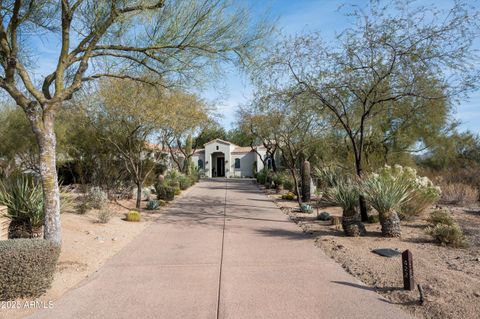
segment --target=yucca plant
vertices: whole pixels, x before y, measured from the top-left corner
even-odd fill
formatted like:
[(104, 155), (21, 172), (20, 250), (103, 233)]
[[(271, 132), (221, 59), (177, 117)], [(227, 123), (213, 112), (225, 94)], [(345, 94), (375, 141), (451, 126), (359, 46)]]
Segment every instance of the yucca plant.
[(412, 193), (410, 184), (408, 179), (404, 178), (403, 174), (398, 174), (394, 171), (401, 168), (396, 167), (392, 168), (386, 165), (386, 168), (382, 169), (379, 174), (372, 174), (367, 177), (362, 184), (362, 193), (367, 201), (379, 214), (382, 233), (384, 237), (400, 237), (401, 233), (400, 220), (397, 212), (402, 204), (409, 200)]
[(0, 181), (0, 205), (7, 206), (7, 216), (11, 219), (13, 228), (18, 227), (18, 234), (12, 234), (13, 237), (41, 237), (42, 233), (42, 227), (44, 222), (43, 197), (42, 186), (32, 178), (24, 175), (17, 175)]
[(344, 179), (336, 181), (334, 186), (329, 188), (326, 193), (326, 200), (331, 203), (339, 206), (343, 208), (342, 221), (342, 227), (346, 236), (361, 236), (365, 235), (366, 231), (361, 219), (358, 209), (359, 199), (359, 188), (356, 181), (349, 179)]

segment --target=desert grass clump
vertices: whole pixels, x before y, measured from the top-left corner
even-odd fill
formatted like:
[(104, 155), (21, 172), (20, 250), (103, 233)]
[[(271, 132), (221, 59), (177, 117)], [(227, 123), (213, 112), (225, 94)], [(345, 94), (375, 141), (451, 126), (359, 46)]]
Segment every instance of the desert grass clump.
[(108, 223), (113, 215), (113, 213), (108, 209), (102, 209), (98, 211), (97, 216), (97, 222), (103, 224), (104, 224)]
[(126, 216), (126, 220), (130, 222), (139, 222), (141, 220), (141, 216), (140, 212), (136, 211), (129, 211)]
[(459, 225), (455, 223), (455, 224), (451, 225), (443, 224), (437, 224), (436, 226), (427, 228), (427, 233), (433, 237), (438, 243), (442, 245), (449, 246), (457, 248), (464, 248), (468, 246), (467, 241), (463, 232)]
[(430, 215), (428, 222), (432, 225), (426, 229), (426, 233), (433, 237), (438, 243), (442, 245), (449, 246), (457, 248), (463, 248), (469, 245), (464, 234), (461, 228), (455, 221), (448, 210), (434, 210)]
[(50, 287), (53, 280), (56, 265), (60, 252), (60, 246), (54, 244), (53, 242), (41, 239), (14, 239), (10, 240), (0, 241), (0, 300), (4, 301), (19, 298), (35, 298), (41, 296)]
[(438, 225), (439, 224), (449, 225), (450, 226), (455, 224), (455, 222), (449, 211), (444, 209), (437, 209), (439, 210), (432, 211), (427, 221), (434, 226)]
[(410, 197), (412, 193), (411, 189), (410, 180), (404, 176), (402, 172), (403, 168), (399, 166), (392, 167), (386, 166), (375, 174), (371, 174), (366, 178), (362, 184), (362, 193), (367, 201), (379, 214), (379, 218), (381, 226), (382, 235), (385, 237), (401, 237), (400, 219), (397, 213), (399, 209)]
[(337, 180), (334, 186), (329, 188), (326, 192), (326, 200), (332, 204), (342, 207), (343, 211), (342, 218), (342, 227), (346, 236), (361, 236), (365, 235), (366, 231), (361, 219), (358, 209), (360, 192), (359, 191), (359, 187), (356, 181), (349, 179)]
[(474, 204), (478, 201), (479, 195), (479, 190), (469, 185), (461, 183), (446, 183), (441, 186), (442, 190), (441, 202), (446, 204), (457, 205), (470, 205)]

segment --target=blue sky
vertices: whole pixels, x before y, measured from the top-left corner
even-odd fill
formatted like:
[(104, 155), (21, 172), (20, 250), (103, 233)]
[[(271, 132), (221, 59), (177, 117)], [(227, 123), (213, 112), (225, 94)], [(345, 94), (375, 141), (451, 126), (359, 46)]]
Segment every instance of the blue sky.
[[(366, 0), (358, 1), (309, 0), (282, 0), (260, 1), (250, 0), (253, 9), (258, 13), (269, 9), (272, 15), (278, 17), (277, 27), (286, 35), (293, 35), (308, 31), (320, 31), (324, 38), (331, 41), (335, 35), (349, 25), (350, 20), (337, 10), (341, 3), (353, 3), (360, 5), (368, 3)], [(223, 89), (209, 90), (203, 94), (208, 99), (214, 100), (220, 113), (224, 117), (217, 119), (225, 127), (230, 129), (235, 121), (235, 112), (239, 105), (247, 105), (252, 93), (252, 89), (246, 77), (233, 68), (229, 68), (223, 82)], [(454, 117), (462, 122), (460, 129), (480, 133), (480, 90), (470, 96), (469, 100), (460, 102), (455, 108)], [(453, 0), (436, 0), (434, 5), (448, 8), (453, 4)], [(427, 5), (432, 2), (424, 0)], [(480, 47), (477, 40), (477, 47)]]
[[(342, 1), (326, 0), (266, 0), (262, 1), (254, 0), (234, 0), (238, 1), (247, 1), (255, 14), (261, 14), (267, 10), (273, 18), (278, 18), (276, 26), (284, 35), (293, 35), (309, 31), (320, 31), (325, 40), (332, 41), (336, 32), (342, 31), (351, 21), (337, 10), (341, 3), (354, 4), (362, 6), (368, 4), (369, 0), (346, 0)], [(217, 120), (227, 129), (231, 128), (235, 120), (235, 112), (239, 106), (247, 104), (252, 96), (252, 88), (246, 76), (241, 74), (238, 70), (232, 67), (227, 67), (225, 75), (217, 87), (202, 92), (203, 97), (215, 104), (222, 117)], [(57, 59), (59, 43), (58, 39), (40, 38), (30, 38), (32, 46), (38, 55), (37, 64), (37, 75), (46, 74), (53, 70)], [(460, 128), (464, 130), (468, 129), (480, 134), (480, 90), (471, 95), (469, 101), (463, 101), (455, 107), (456, 111), (454, 116), (463, 123)], [(454, 0), (436, 0), (434, 5), (448, 8), (453, 4)], [(418, 0), (429, 5), (433, 0)], [(472, 2), (478, 3), (478, 0), (472, 0)], [(480, 48), (478, 41), (476, 47)]]

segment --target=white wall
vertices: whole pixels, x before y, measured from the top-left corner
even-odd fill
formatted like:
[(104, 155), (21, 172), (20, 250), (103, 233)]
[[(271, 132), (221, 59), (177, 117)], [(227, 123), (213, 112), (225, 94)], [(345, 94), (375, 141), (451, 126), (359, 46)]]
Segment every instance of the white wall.
[(223, 153), (225, 157), (225, 177), (229, 177), (232, 172), (230, 167), (231, 163), (231, 151), (233, 151), (234, 146), (227, 144), (219, 142), (213, 142), (205, 145), (205, 173), (207, 177), (212, 177), (212, 169), (213, 165), (211, 155), (212, 153), (219, 152)]
[[(257, 158), (256, 153), (254, 152), (251, 152), (247, 153), (236, 153), (232, 154), (232, 160), (230, 167), (232, 173), (231, 177), (253, 177), (253, 166)], [(240, 159), (240, 167), (239, 169), (235, 169), (235, 159)]]

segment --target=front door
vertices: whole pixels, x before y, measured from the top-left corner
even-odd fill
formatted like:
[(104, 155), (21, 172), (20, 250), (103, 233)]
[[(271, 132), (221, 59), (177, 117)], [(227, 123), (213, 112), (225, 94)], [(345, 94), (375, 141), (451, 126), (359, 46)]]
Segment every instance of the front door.
[(224, 157), (218, 157), (217, 160), (216, 171), (217, 169), (217, 177), (224, 177), (225, 175), (225, 161)]

